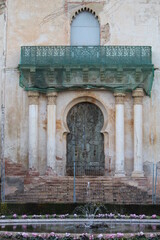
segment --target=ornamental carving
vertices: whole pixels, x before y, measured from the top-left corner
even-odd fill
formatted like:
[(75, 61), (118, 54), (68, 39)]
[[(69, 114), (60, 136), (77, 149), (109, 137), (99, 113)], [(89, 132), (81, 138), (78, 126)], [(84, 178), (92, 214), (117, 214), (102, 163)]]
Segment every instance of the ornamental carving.
[(135, 97), (134, 100), (134, 105), (142, 105), (143, 102), (143, 98), (141, 97)]
[(67, 136), (67, 164), (66, 169), (67, 175), (74, 176), (74, 162), (75, 164), (75, 172), (76, 176), (85, 176), (83, 175), (92, 176), (97, 176), (104, 175), (105, 164), (104, 147), (104, 137), (101, 131), (104, 124), (104, 119), (103, 114), (99, 108), (94, 104), (86, 102), (81, 102), (72, 107), (69, 112), (67, 118), (67, 122), (70, 132)]
[(124, 104), (124, 100), (125, 94), (123, 93), (114, 93), (115, 99), (115, 103), (118, 104)]
[(29, 101), (29, 105), (38, 105), (39, 104), (39, 100), (38, 102), (39, 98), (38, 100), (39, 96), (39, 93), (37, 92), (33, 92), (29, 91), (28, 93)]
[[(154, 73), (154, 67), (151, 61), (151, 48), (146, 46), (95, 46), (91, 47), (85, 46), (81, 47), (73, 46), (23, 46), (21, 49), (21, 64), (19, 65), (20, 75), (20, 86), (24, 88), (27, 91), (38, 91), (44, 93), (53, 91), (57, 92), (67, 90), (96, 89), (106, 89), (116, 92), (123, 90), (123, 92), (131, 92), (135, 89), (143, 87), (146, 93), (150, 97)], [(44, 51), (46, 55), (44, 56)]]
[(55, 92), (51, 92), (53, 93), (47, 93), (48, 103), (46, 104), (51, 105), (56, 105), (56, 103), (57, 93)]
[(96, 12), (93, 10), (87, 7), (83, 7), (81, 8), (74, 13), (71, 18), (71, 24), (72, 22), (76, 17), (76, 16), (82, 12), (86, 12), (85, 11), (92, 13), (98, 21), (99, 23), (99, 18)]
[(139, 104), (141, 105), (143, 102), (144, 92), (142, 88), (137, 88), (137, 89), (133, 91), (132, 95), (134, 99), (134, 105)]

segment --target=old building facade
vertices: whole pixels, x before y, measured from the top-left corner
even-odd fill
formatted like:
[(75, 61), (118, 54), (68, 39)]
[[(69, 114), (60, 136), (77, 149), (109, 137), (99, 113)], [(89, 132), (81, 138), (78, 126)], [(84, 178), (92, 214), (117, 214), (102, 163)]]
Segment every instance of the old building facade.
[[(159, 84), (160, 46), (160, 4), (159, 0), (118, 0), (45, 0), (0, 0), (0, 9), (0, 60), (1, 116), (1, 168), (6, 172), (2, 171), (1, 180), (5, 187), (5, 201), (72, 202), (74, 191), (78, 202), (94, 201), (126, 203), (151, 203), (152, 197), (152, 182), (154, 165), (158, 168), (160, 152), (160, 124), (159, 120), (160, 92)], [(159, 189), (157, 180), (157, 194)]]

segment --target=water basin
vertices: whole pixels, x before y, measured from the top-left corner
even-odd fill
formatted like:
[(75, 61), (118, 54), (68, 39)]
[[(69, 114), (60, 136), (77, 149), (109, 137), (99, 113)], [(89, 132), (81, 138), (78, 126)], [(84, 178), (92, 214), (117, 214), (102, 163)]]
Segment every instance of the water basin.
[(30, 223), (22, 224), (16, 224), (12, 225), (8, 223), (5, 225), (0, 225), (1, 232), (2, 231), (21, 232), (27, 232), (48, 233), (52, 232), (59, 233), (69, 233), (74, 234), (74, 233), (78, 234), (85, 233), (93, 234), (106, 233), (115, 233), (119, 232), (124, 233), (134, 233), (141, 232), (141, 231), (145, 233), (152, 232), (160, 232), (160, 223), (158, 224), (149, 224), (143, 223), (139, 224), (135, 223), (130, 224), (128, 223), (108, 223), (101, 222), (97, 223), (67, 223), (46, 223), (48, 224), (43, 223), (39, 224), (40, 223), (36, 223), (28, 224)]

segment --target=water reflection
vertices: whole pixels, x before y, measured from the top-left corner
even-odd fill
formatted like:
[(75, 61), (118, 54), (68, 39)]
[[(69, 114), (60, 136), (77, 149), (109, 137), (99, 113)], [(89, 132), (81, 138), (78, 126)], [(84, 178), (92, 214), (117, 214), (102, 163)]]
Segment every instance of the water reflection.
[(77, 224), (61, 224), (63, 223), (55, 224), (35, 224), (29, 225), (25, 224), (21, 225), (10, 225), (4, 226), (6, 225), (1, 225), (1, 230), (4, 231), (29, 232), (35, 232), (40, 233), (44, 232), (48, 233), (52, 232), (59, 233), (67, 233), (65, 232), (74, 233), (87, 233), (91, 234), (108, 233), (115, 233), (119, 232), (124, 233), (130, 233), (145, 232), (143, 233), (152, 232), (158, 232), (160, 229), (160, 225), (134, 224), (127, 224), (105, 223), (101, 222), (103, 223), (96, 223), (91, 225), (83, 224), (84, 223)]
[(22, 229), (25, 230), (27, 229), (27, 225), (22, 225)]
[(17, 225), (13, 225), (13, 230), (16, 230), (17, 229)]
[(157, 226), (155, 225), (153, 225), (152, 228), (153, 231), (156, 231), (157, 230)]

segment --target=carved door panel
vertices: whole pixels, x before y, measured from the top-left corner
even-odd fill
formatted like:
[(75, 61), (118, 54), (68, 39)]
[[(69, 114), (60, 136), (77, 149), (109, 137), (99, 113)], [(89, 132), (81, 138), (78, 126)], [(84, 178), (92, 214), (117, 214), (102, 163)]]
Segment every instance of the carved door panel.
[(69, 112), (67, 118), (67, 122), (70, 132), (67, 137), (67, 175), (73, 175), (74, 169), (74, 161), (75, 163), (76, 176), (90, 175), (94, 176), (95, 175), (104, 175), (104, 135), (100, 132), (103, 126), (104, 118), (103, 120), (103, 115), (100, 109), (94, 104), (83, 102), (85, 103), (80, 103), (74, 106)]

